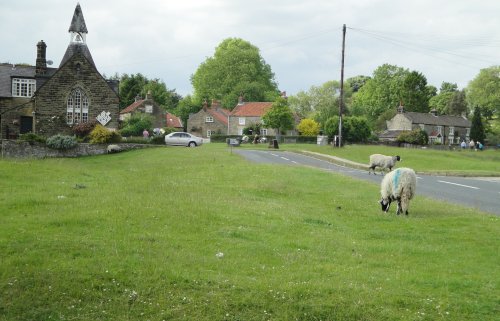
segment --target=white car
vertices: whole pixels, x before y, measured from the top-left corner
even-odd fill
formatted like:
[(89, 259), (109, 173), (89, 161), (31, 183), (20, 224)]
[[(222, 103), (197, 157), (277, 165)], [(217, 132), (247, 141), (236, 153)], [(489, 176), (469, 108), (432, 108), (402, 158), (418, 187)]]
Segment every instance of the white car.
[(174, 132), (165, 136), (165, 141), (166, 145), (176, 145), (181, 146), (194, 147), (199, 146), (203, 144), (203, 139), (201, 138), (185, 132)]

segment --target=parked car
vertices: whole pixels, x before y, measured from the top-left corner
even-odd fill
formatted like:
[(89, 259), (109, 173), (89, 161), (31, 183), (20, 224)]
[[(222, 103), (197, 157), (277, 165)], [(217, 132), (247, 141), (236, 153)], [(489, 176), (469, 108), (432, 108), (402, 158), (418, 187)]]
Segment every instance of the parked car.
[(194, 147), (199, 146), (203, 144), (203, 139), (201, 138), (185, 132), (174, 132), (165, 136), (165, 141), (166, 145), (174, 145), (181, 146)]

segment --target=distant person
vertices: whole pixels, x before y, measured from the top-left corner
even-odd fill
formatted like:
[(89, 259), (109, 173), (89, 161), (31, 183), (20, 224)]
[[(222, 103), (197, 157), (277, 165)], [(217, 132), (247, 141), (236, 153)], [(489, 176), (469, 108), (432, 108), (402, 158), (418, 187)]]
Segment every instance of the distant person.
[(481, 151), (482, 151), (484, 147), (482, 143), (481, 142), (477, 142), (479, 143), (476, 145), (478, 145), (478, 149)]
[(148, 139), (149, 137), (149, 133), (147, 129), (144, 129), (143, 134), (144, 139)]
[(464, 140), (463, 139), (460, 145), (462, 149), (465, 149), (466, 148), (466, 144)]
[(473, 150), (475, 148), (475, 144), (474, 140), (472, 140), (469, 142), (469, 146), (470, 150)]

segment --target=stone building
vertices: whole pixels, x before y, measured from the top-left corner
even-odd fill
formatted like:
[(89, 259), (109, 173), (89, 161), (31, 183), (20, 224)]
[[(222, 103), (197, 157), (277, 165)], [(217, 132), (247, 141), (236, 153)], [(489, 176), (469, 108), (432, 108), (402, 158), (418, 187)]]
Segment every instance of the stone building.
[(166, 121), (166, 113), (164, 109), (158, 104), (154, 101), (149, 91), (144, 99), (140, 99), (140, 97), (136, 97), (134, 103), (128, 106), (121, 111), (120, 112), (120, 121), (123, 121), (129, 118), (134, 114), (139, 113), (146, 114), (152, 116), (153, 120), (152, 128), (162, 128), (167, 126)]
[(95, 120), (112, 130), (118, 129), (119, 111), (118, 82), (105, 80), (97, 69), (86, 43), (86, 37), (88, 32), (80, 5), (77, 3), (69, 28), (70, 42), (58, 68), (50, 68), (46, 59), (46, 50), (47, 46), (43, 40), (37, 43), (36, 66), (18, 66), (7, 64), (0, 64), (0, 128), (2, 138), (16, 138), (19, 134), (31, 132), (48, 137), (57, 134), (72, 134), (72, 127), (76, 124)]
[(187, 126), (187, 131), (201, 137), (208, 138), (213, 134), (222, 134), (224, 135), (228, 133), (228, 118), (230, 114), (230, 111), (221, 107), (220, 102), (216, 100), (212, 100), (211, 106), (205, 101), (202, 108), (199, 112), (189, 115)]
[[(262, 117), (271, 107), (273, 103), (271, 102), (245, 102), (240, 98), (238, 105), (234, 108), (229, 117), (228, 132), (229, 135), (243, 135), (243, 129), (251, 126), (255, 124), (262, 124)], [(261, 128), (261, 132), (259, 134), (263, 136), (271, 135), (275, 135), (274, 130), (262, 127)]]
[(438, 115), (435, 109), (429, 113), (407, 112), (404, 110), (404, 106), (400, 105), (397, 110), (397, 114), (391, 119), (386, 122), (388, 129), (379, 135), (380, 140), (385, 141), (394, 141), (400, 133), (420, 128), (428, 134), (430, 144), (436, 143), (450, 145), (458, 144), (463, 140), (468, 142), (470, 133), (471, 123), (465, 116)]

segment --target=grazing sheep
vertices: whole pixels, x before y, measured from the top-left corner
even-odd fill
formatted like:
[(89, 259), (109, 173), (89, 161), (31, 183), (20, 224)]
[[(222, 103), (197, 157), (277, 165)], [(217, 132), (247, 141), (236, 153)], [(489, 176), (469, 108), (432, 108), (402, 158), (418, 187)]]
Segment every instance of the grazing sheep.
[(416, 175), (413, 169), (407, 168), (399, 168), (388, 173), (383, 179), (381, 183), (381, 199), (380, 203), (383, 211), (387, 213), (392, 201), (398, 201), (397, 214), (404, 213), (408, 215), (409, 202), (413, 197), (416, 191)]
[(112, 144), (113, 145), (108, 145), (107, 147), (107, 151), (108, 155), (110, 153), (114, 153), (121, 152), (122, 150), (120, 146)]
[(371, 155), (370, 156), (369, 173), (370, 175), (370, 170), (372, 170), (374, 174), (375, 175), (376, 175), (375, 170), (376, 167), (380, 167), (383, 173), (384, 172), (385, 174), (385, 168), (388, 168), (390, 172), (394, 166), (396, 162), (401, 160), (400, 156), (387, 156), (380, 154), (373, 154)]

